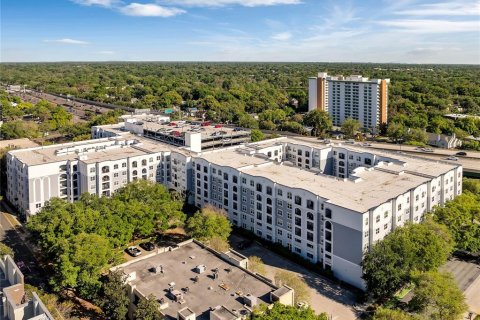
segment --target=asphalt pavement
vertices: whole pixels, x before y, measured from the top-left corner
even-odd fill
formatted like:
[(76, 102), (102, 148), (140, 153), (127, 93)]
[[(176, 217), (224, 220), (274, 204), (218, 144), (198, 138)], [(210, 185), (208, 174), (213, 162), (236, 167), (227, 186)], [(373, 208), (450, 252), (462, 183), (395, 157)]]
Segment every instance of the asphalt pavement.
[(27, 236), (22, 226), (18, 221), (15, 216), (9, 213), (10, 209), (3, 201), (0, 201), (0, 240), (14, 251), (14, 260), (24, 275), (26, 283), (42, 288), (46, 288), (47, 281), (46, 273), (35, 256), (32, 246), (28, 244)]

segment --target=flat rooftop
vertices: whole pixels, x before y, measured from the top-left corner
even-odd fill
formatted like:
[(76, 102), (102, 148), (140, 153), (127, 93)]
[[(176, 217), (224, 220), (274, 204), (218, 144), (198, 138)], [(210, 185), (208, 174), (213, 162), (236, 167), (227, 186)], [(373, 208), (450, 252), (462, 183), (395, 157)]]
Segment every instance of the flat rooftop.
[[(209, 312), (211, 307), (224, 306), (230, 311), (235, 310), (241, 313), (246, 313), (243, 301), (243, 295), (250, 294), (269, 305), (270, 292), (278, 288), (258, 279), (240, 268), (232, 265), (193, 241), (179, 247), (178, 249), (158, 254), (146, 259), (135, 262), (121, 268), (126, 274), (136, 273), (136, 279), (128, 282), (145, 296), (152, 294), (158, 299), (162, 298), (170, 305), (162, 311), (169, 319), (176, 319), (178, 311), (187, 307), (196, 313), (197, 319), (209, 319)], [(172, 300), (168, 294), (169, 285), (175, 282), (174, 289), (182, 292), (185, 303), (181, 304)], [(199, 274), (193, 270), (197, 265), (206, 265), (206, 272)], [(163, 267), (163, 273), (155, 274), (150, 268), (160, 265)], [(218, 278), (213, 280), (213, 269), (218, 269)], [(198, 275), (198, 282), (193, 281)], [(183, 291), (188, 287), (188, 292)]]
[(21, 139), (1, 140), (0, 141), (0, 149), (7, 148), (11, 148), (15, 149), (22, 148), (27, 148), (39, 146), (38, 144), (31, 140), (27, 138), (21, 138)]
[(187, 150), (169, 145), (165, 143), (154, 141), (141, 137), (136, 136), (129, 133), (119, 137), (97, 139), (40, 147), (30, 148), (12, 151), (13, 154), (22, 162), (30, 166), (59, 162), (78, 159), (83, 156), (82, 162), (87, 163), (91, 163), (124, 159), (128, 157), (138, 156), (166, 151), (173, 151), (183, 153), (189, 153)]
[(248, 166), (259, 165), (268, 163), (272, 162), (269, 159), (251, 155), (247, 154), (234, 150), (220, 150), (222, 151), (207, 152), (198, 157), (220, 166), (224, 166), (231, 167), (236, 169)]
[[(151, 122), (143, 121), (143, 129), (146, 130), (166, 134), (173, 131), (177, 131), (181, 133), (192, 132), (200, 132), (201, 134), (202, 141), (217, 137), (222, 137), (226, 138), (230, 137), (250, 134), (250, 130), (241, 129), (237, 129), (230, 127), (224, 127), (224, 126), (216, 128), (215, 125), (202, 126), (198, 125), (184, 124), (173, 125), (167, 124), (162, 124), (155, 122)], [(176, 123), (174, 120), (172, 123)]]
[[(317, 195), (328, 200), (333, 204), (356, 211), (364, 212), (389, 200), (394, 196), (401, 194), (428, 181), (429, 179), (417, 175), (409, 174), (404, 172), (394, 173), (386, 172), (378, 170), (372, 168), (367, 170), (360, 168), (353, 175), (358, 179), (341, 179), (291, 166), (272, 163), (273, 164), (260, 167), (252, 167), (239, 170), (245, 173), (254, 176), (267, 178), (273, 182), (292, 188), (302, 189)], [(388, 169), (389, 165), (381, 165), (377, 167)]]

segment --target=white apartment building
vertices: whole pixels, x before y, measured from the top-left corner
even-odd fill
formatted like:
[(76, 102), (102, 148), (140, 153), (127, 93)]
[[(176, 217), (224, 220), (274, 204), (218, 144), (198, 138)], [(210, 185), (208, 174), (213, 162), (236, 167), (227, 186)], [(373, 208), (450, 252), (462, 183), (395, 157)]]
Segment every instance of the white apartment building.
[(374, 129), (387, 122), (388, 106), (388, 89), (389, 79), (370, 79), (357, 75), (352, 75), (347, 77), (339, 76), (330, 76), (324, 72), (320, 72), (318, 76), (309, 78), (309, 111), (317, 109), (328, 112), (332, 118), (334, 126), (340, 126), (346, 119), (351, 118), (358, 120), (364, 128), (369, 128)]
[(107, 196), (127, 183), (136, 179), (146, 179), (158, 182), (185, 195), (188, 201), (199, 207), (209, 204), (224, 209), (233, 225), (244, 228), (267, 240), (281, 244), (302, 257), (333, 271), (336, 277), (360, 288), (364, 288), (360, 263), (366, 250), (394, 229), (407, 221), (420, 222), (426, 212), (460, 194), (462, 189), (462, 169), (460, 165), (342, 144), (328, 145), (287, 138), (281, 138), (259, 142), (197, 152), (126, 132), (121, 126), (104, 126), (94, 132), (103, 131), (117, 136), (75, 143), (10, 151), (7, 157), (8, 177), (8, 199), (27, 215), (35, 214), (52, 196), (74, 201), (84, 192)]

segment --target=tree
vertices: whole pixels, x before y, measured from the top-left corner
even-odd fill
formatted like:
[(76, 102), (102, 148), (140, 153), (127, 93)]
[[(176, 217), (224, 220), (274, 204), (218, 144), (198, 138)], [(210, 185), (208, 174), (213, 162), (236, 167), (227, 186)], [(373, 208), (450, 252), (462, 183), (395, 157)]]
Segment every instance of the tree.
[(480, 251), (480, 226), (477, 221), (480, 221), (480, 196), (470, 192), (469, 189), (475, 191), (478, 185), (467, 180), (465, 192), (451, 201), (448, 201), (444, 207), (435, 207), (432, 213), (435, 220), (439, 223), (445, 225), (452, 234), (455, 240), (457, 249), (462, 250), (466, 250), (473, 253)]
[(359, 121), (351, 118), (348, 118), (342, 123), (341, 128), (342, 132), (344, 133), (346, 137), (351, 138), (355, 137), (355, 135), (357, 132), (361, 127), (361, 125)]
[(399, 140), (404, 140), (406, 135), (406, 131), (404, 126), (402, 123), (390, 122), (387, 128), (387, 135), (391, 138), (396, 142), (401, 141)]
[(287, 306), (279, 303), (275, 303), (271, 309), (265, 307), (261, 307), (254, 311), (252, 315), (252, 320), (277, 320), (281, 319), (290, 320), (329, 320), (328, 315), (324, 313), (318, 315), (310, 308), (299, 308), (292, 306)]
[(163, 318), (160, 312), (158, 303), (155, 296), (151, 294), (146, 298), (142, 298), (138, 304), (134, 312), (133, 317), (134, 320), (162, 320)]
[(295, 303), (301, 302), (305, 302), (309, 303), (310, 299), (310, 292), (308, 287), (304, 280), (294, 273), (289, 271), (279, 270), (281, 271), (276, 272), (274, 276), (275, 285), (279, 286), (286, 285), (293, 289), (295, 293)]
[(427, 143), (428, 139), (427, 133), (422, 129), (414, 128), (412, 128), (408, 130), (406, 137), (407, 142), (416, 142), (422, 144), (423, 144)]
[(409, 223), (402, 227), (396, 229), (385, 237), (382, 241), (377, 242), (365, 256), (362, 263), (363, 273), (362, 277), (365, 281), (368, 292), (375, 298), (387, 298), (410, 281), (410, 275), (413, 270), (428, 271), (434, 270), (446, 262), (447, 259), (453, 250), (454, 243), (450, 234), (447, 228), (428, 219), (428, 220), (420, 224), (413, 224)]
[(14, 252), (10, 247), (6, 245), (2, 242), (0, 242), (0, 257), (3, 257), (5, 255), (10, 255), (13, 259), (14, 257)]
[(253, 142), (257, 142), (262, 140), (265, 139), (265, 136), (262, 131), (261, 131), (257, 129), (253, 129), (252, 131), (251, 129), (251, 141)]
[(478, 197), (480, 196), (480, 180), (476, 179), (463, 178), (463, 191), (468, 191), (472, 193)]
[(326, 132), (332, 129), (332, 121), (328, 113), (324, 111), (318, 110), (313, 110), (308, 113), (304, 117), (303, 121), (305, 125), (313, 127), (312, 135), (317, 136), (325, 136)]
[(230, 247), (228, 241), (220, 237), (216, 236), (209, 240), (209, 247), (218, 252), (227, 252)]
[(27, 121), (16, 120), (14, 121), (9, 121), (3, 124), (0, 128), (0, 136), (5, 139), (32, 138), (37, 138), (39, 134), (38, 131), (38, 126), (35, 122)]
[(248, 269), (252, 272), (260, 274), (264, 276), (266, 276), (266, 269), (264, 264), (261, 258), (257, 256), (250, 256), (248, 260)]
[(28, 221), (27, 227), (42, 249), (45, 257), (52, 262), (55, 276), (50, 281), (56, 291), (65, 288), (76, 289), (83, 298), (93, 298), (101, 288), (100, 275), (107, 269), (109, 264), (114, 264), (120, 261), (117, 248), (124, 246), (134, 238), (150, 236), (158, 231), (164, 231), (170, 227), (183, 224), (186, 215), (181, 211), (182, 205), (182, 200), (177, 198), (162, 185), (143, 180), (126, 185), (110, 197), (100, 197), (87, 193), (82, 194), (79, 200), (71, 203), (55, 198), (51, 199), (40, 211)]
[(373, 316), (372, 320), (414, 320), (416, 319), (421, 320), (416, 317), (408, 314), (403, 311), (385, 308), (378, 308), (375, 312), (374, 316)]
[(108, 240), (98, 235), (82, 233), (72, 237), (69, 244), (64, 242), (59, 249), (58, 257), (55, 262), (55, 276), (50, 280), (55, 289), (69, 288), (78, 289), (80, 295), (87, 298), (94, 298), (101, 287), (101, 283), (99, 280), (99, 276), (116, 254)]
[(226, 241), (232, 230), (230, 223), (224, 210), (215, 207), (210, 205), (208, 205), (198, 211), (187, 221), (186, 228), (187, 232), (193, 237), (198, 239), (201, 241), (209, 241), (214, 238), (217, 237)]
[(118, 270), (117, 271), (109, 272), (102, 286), (100, 297), (98, 301), (99, 306), (101, 307), (108, 319), (117, 320), (122, 320), (126, 319), (130, 300), (128, 296), (128, 290), (125, 284), (126, 275), (122, 271)]
[(409, 304), (411, 308), (419, 312), (429, 319), (436, 320), (452, 320), (461, 319), (463, 314), (469, 309), (465, 302), (465, 297), (457, 285), (451, 274), (447, 272), (440, 272), (430, 271), (432, 272), (417, 273), (412, 277), (415, 284), (414, 295)]

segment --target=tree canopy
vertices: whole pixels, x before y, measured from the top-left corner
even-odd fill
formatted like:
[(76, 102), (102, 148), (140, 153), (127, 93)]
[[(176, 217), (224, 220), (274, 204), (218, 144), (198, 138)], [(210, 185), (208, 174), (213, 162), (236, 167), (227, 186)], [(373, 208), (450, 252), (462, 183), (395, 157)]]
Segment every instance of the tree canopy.
[(189, 218), (186, 224), (186, 230), (191, 236), (199, 240), (208, 242), (210, 240), (217, 237), (225, 241), (227, 240), (232, 230), (231, 225), (226, 215), (226, 212), (211, 205), (208, 205), (195, 213), (191, 218)]
[(435, 220), (439, 223), (445, 225), (452, 234), (455, 240), (456, 248), (460, 250), (464, 250), (475, 253), (480, 251), (480, 181), (471, 179), (464, 179), (464, 193), (451, 201), (447, 202), (444, 207), (435, 207), (432, 213)]
[(291, 306), (287, 306), (279, 303), (275, 303), (271, 309), (263, 308), (254, 311), (252, 315), (252, 320), (280, 320), (278, 319), (287, 320), (328, 320), (328, 314), (324, 313), (318, 315), (310, 308), (298, 308)]
[(70, 288), (77, 289), (83, 297), (93, 298), (100, 288), (99, 276), (108, 265), (120, 261), (115, 249), (123, 246), (136, 237), (145, 237), (183, 223), (186, 216), (181, 212), (182, 202), (174, 198), (163, 185), (142, 180), (128, 184), (119, 190), (110, 198), (84, 193), (77, 202), (69, 203), (57, 198), (53, 198), (43, 207), (41, 211), (30, 219), (27, 226), (32, 235), (41, 247), (46, 258), (53, 262), (55, 276), (51, 282), (55, 289)]
[(446, 261), (453, 250), (454, 243), (450, 234), (446, 227), (438, 224), (428, 219), (425, 223), (413, 224), (409, 223), (402, 227), (396, 229), (385, 237), (382, 241), (377, 242), (365, 256), (362, 263), (363, 271), (363, 278), (366, 284), (367, 290), (374, 298), (386, 298), (391, 296), (395, 292), (410, 281), (410, 275), (414, 270), (425, 271), (435, 270)]
[(430, 271), (431, 272), (418, 273), (414, 274), (413, 279), (415, 286), (413, 298), (409, 303), (409, 307), (423, 315), (428, 319), (437, 320), (453, 320), (462, 319), (464, 313), (468, 310), (463, 293), (461, 292), (451, 274), (446, 272), (442, 272)]

